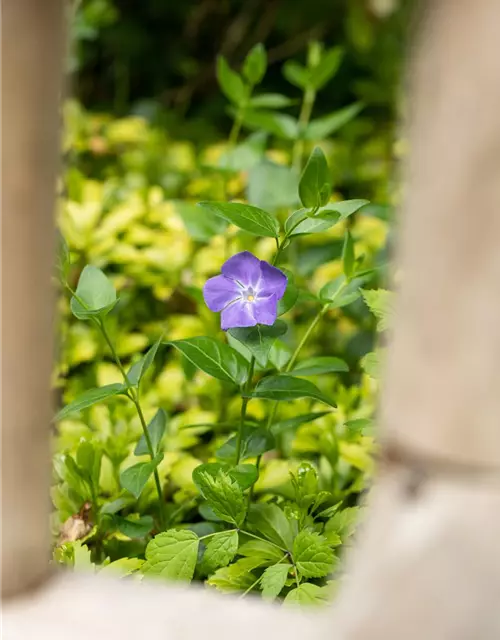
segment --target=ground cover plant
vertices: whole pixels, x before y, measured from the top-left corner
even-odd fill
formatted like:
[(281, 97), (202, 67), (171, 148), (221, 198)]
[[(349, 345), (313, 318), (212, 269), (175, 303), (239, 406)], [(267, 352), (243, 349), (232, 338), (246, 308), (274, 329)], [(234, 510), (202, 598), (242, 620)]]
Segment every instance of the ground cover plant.
[(76, 102), (66, 105), (65, 170), (61, 182), (59, 220), (61, 247), (56, 276), (61, 286), (60, 321), (63, 345), (53, 382), (61, 398), (54, 439), (54, 563), (141, 579), (195, 580), (224, 592), (252, 593), (294, 604), (321, 603), (330, 597), (340, 574), (340, 561), (359, 520), (363, 493), (369, 487), (376, 447), (374, 419), (380, 351), (374, 351), (375, 330), (386, 331), (392, 295), (383, 288), (386, 236), (385, 210), (362, 196), (345, 199), (335, 189), (330, 138), (354, 121), (364, 106), (358, 102), (316, 119), (313, 114), (317, 95), (334, 77), (342, 63), (342, 50), (311, 43), (305, 66), (291, 60), (284, 67), (285, 78), (304, 93), (300, 105), (282, 94), (258, 92), (268, 64), (263, 45), (253, 47), (238, 73), (220, 56), (216, 74), (233, 122), (226, 142), (196, 151), (192, 145), (173, 140), (138, 116), (117, 120), (87, 114)]

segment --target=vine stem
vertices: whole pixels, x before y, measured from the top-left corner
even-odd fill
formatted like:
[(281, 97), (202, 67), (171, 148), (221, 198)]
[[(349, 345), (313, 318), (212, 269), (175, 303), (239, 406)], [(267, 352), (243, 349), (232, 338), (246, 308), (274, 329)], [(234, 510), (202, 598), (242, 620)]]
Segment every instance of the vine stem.
[[(247, 407), (249, 401), (249, 397), (243, 397), (242, 400), (241, 415), (240, 424), (238, 432), (237, 442), (236, 447), (236, 465), (238, 465), (240, 461), (243, 436)], [(255, 359), (253, 355), (250, 361), (248, 377), (245, 385), (242, 392), (247, 393), (250, 389), (251, 385), (254, 374), (255, 364)]]
[(303, 133), (310, 119), (316, 96), (316, 91), (311, 88), (307, 88), (305, 91), (298, 122), (299, 122), (299, 136), (295, 141), (292, 152), (292, 165), (296, 172), (299, 173), (301, 169), (302, 160), (304, 149), (304, 144)]
[[(151, 460), (154, 461), (155, 457), (155, 452), (143, 413), (139, 398), (139, 390), (136, 392), (130, 384), (127, 374), (123, 366), (116, 350), (107, 331), (104, 320), (96, 320), (96, 323), (100, 330), (122, 375), (127, 386), (127, 395), (134, 405), (139, 418)], [(153, 471), (153, 474), (159, 501), (159, 512), (161, 529), (165, 531), (166, 525), (166, 517), (164, 500), (159, 475), (156, 466)]]

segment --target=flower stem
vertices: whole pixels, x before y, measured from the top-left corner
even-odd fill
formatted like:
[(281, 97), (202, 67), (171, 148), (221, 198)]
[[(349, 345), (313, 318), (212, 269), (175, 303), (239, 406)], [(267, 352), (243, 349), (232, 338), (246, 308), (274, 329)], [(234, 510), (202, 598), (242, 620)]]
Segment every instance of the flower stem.
[[(243, 434), (245, 422), (247, 407), (249, 401), (248, 397), (242, 397), (241, 418), (238, 433), (236, 449), (236, 465), (238, 465), (240, 461), (242, 444)], [(252, 355), (250, 362), (248, 377), (245, 385), (243, 390), (246, 394), (250, 389), (254, 373), (255, 363), (255, 359)]]
[[(155, 459), (155, 453), (140, 402), (138, 390), (136, 392), (130, 384), (127, 374), (123, 366), (116, 350), (108, 334), (104, 321), (100, 318), (96, 323), (100, 330), (123, 377), (125, 382), (128, 386), (127, 395), (134, 405), (140, 421), (150, 457), (152, 461)], [(166, 526), (166, 515), (162, 489), (157, 468), (155, 467), (153, 474), (159, 501), (159, 512), (161, 529), (164, 530)]]
[(286, 367), (284, 372), (288, 373), (292, 370), (301, 351), (309, 339), (312, 333), (322, 318), (328, 310), (329, 304), (325, 304), (316, 315), (307, 329), (298, 345)]

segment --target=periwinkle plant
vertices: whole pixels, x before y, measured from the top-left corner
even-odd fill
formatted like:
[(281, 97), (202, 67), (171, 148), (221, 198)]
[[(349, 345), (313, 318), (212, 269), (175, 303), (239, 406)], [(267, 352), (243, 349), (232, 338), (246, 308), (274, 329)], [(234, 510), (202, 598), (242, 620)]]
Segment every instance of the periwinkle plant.
[[(336, 406), (334, 400), (306, 377), (347, 371), (347, 364), (338, 358), (320, 355), (300, 361), (301, 353), (326, 312), (348, 305), (361, 297), (361, 287), (373, 274), (355, 254), (353, 239), (346, 225), (342, 257), (343, 274), (307, 298), (318, 309), (298, 341), (289, 335), (287, 322), (280, 318), (297, 304), (301, 294), (295, 282), (288, 247), (306, 234), (319, 233), (344, 222), (368, 203), (364, 200), (331, 201), (332, 185), (326, 158), (318, 146), (312, 152), (298, 182), (298, 193), (302, 206), (284, 219), (259, 207), (240, 202), (200, 202), (200, 215), (213, 216), (256, 238), (274, 238), (276, 248), (271, 264), (248, 251), (237, 253), (220, 265), (220, 273), (207, 280), (203, 288), (204, 301), (212, 313), (220, 313), (222, 335), (170, 340), (159, 337), (150, 349), (126, 370), (107, 328), (107, 318), (119, 300), (111, 281), (96, 266), (85, 266), (75, 291), (66, 281), (67, 264), (61, 265), (62, 280), (71, 294), (71, 309), (76, 318), (91, 322), (100, 331), (122, 376), (122, 382), (88, 390), (58, 412), (59, 420), (121, 393), (133, 404), (143, 431), (133, 453), (149, 457), (121, 471), (120, 482), (124, 494), (111, 506), (102, 504), (98, 494), (99, 453), (88, 450), (71, 463), (72, 472), (89, 486), (98, 531), (104, 518), (122, 509), (122, 497), (138, 500), (151, 478), (158, 493), (153, 525), (146, 532), (155, 531), (136, 567), (143, 573), (184, 580), (202, 579), (222, 590), (260, 591), (269, 600), (284, 595), (288, 602), (320, 601), (326, 597), (326, 580), (336, 563), (335, 549), (350, 535), (357, 508), (342, 505), (344, 494), (335, 486), (335, 447), (330, 456), (332, 469), (330, 486), (320, 479), (316, 466), (304, 461), (292, 476), (293, 497), (264, 501), (255, 495), (263, 456), (271, 451), (280, 456), (281, 439), (285, 431), (318, 420)], [(231, 425), (229, 436), (212, 458), (196, 467), (191, 476), (198, 492), (194, 502), (205, 526), (173, 527), (176, 518), (167, 515), (165, 487), (157, 470), (164, 456), (163, 441), (168, 419), (161, 407), (148, 424), (141, 405), (141, 385), (161, 346), (176, 349), (191, 366), (220, 381), (222, 387), (240, 395), (239, 423)], [(260, 46), (252, 51), (244, 67), (245, 80), (219, 61), (219, 79), (237, 110), (230, 144), (233, 148), (242, 125), (259, 112), (250, 92), (265, 72), (265, 52)], [(321, 75), (321, 56), (300, 76), (305, 84), (307, 107), (300, 121), (307, 127), (316, 90), (338, 62), (338, 53), (328, 55)], [(278, 421), (279, 404), (305, 398), (311, 401), (311, 411), (283, 421)], [(267, 415), (259, 421), (247, 412), (254, 398), (267, 401)], [(277, 340), (285, 337), (296, 348), (280, 354), (276, 349)], [(304, 138), (294, 148), (295, 165), (300, 164)], [(218, 438), (227, 426), (217, 422), (212, 427)], [(315, 403), (324, 404), (323, 411), (314, 411)]]

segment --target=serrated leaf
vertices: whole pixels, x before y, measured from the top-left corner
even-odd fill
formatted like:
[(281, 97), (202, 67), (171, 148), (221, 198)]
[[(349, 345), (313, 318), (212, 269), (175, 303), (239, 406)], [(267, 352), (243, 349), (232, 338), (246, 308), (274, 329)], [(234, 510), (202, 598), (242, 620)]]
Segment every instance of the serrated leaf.
[(327, 356), (320, 356), (309, 358), (298, 363), (290, 373), (299, 376), (310, 376), (319, 375), (327, 373), (340, 372), (346, 372), (350, 370), (347, 363), (339, 358)]
[(254, 574), (250, 572), (261, 564), (253, 558), (243, 558), (228, 566), (218, 569), (206, 582), (209, 586), (213, 586), (220, 591), (225, 592), (243, 591), (252, 586), (256, 579)]
[(283, 552), (275, 546), (263, 540), (255, 540), (253, 539), (241, 545), (238, 550), (238, 555), (257, 558), (261, 559), (261, 565), (264, 566), (273, 564), (280, 561), (283, 556)]
[(250, 107), (256, 108), (276, 109), (285, 108), (293, 104), (295, 102), (283, 94), (276, 93), (266, 93), (251, 97), (248, 103)]
[(246, 347), (255, 358), (256, 362), (262, 367), (266, 367), (268, 361), (269, 353), (277, 337), (284, 335), (287, 331), (287, 326), (285, 322), (277, 320), (273, 326), (262, 325), (257, 325), (254, 327), (229, 329), (228, 333)]
[(261, 534), (267, 539), (285, 550), (291, 550), (293, 545), (293, 530), (291, 525), (284, 513), (277, 505), (271, 504), (259, 504), (250, 504), (247, 519), (247, 524), (251, 530)]
[(325, 526), (325, 535), (334, 532), (340, 536), (343, 542), (344, 541), (353, 534), (360, 517), (360, 507), (348, 507), (337, 511), (328, 521)]
[(257, 236), (271, 237), (276, 238), (279, 234), (279, 224), (277, 219), (269, 213), (257, 207), (246, 204), (231, 202), (218, 202), (204, 201), (197, 204), (202, 207), (210, 211), (242, 229)]
[(267, 55), (264, 46), (260, 43), (258, 43), (250, 50), (245, 59), (242, 70), (243, 74), (250, 84), (253, 85), (259, 84), (263, 78), (265, 74), (267, 66)]
[[(245, 424), (243, 429), (241, 447), (240, 459), (243, 460), (256, 457), (274, 448), (275, 444), (274, 438), (265, 427), (255, 427)], [(233, 463), (235, 459), (238, 436), (234, 435), (220, 447), (216, 454), (219, 459)]]
[(330, 411), (326, 411), (322, 412), (313, 412), (297, 416), (284, 420), (282, 420), (271, 425), (271, 432), (276, 435), (296, 429), (299, 426), (315, 420), (331, 413)]
[(273, 600), (278, 597), (285, 585), (291, 565), (287, 564), (277, 564), (267, 568), (262, 575), (260, 586), (261, 584), (262, 595), (264, 599)]
[(99, 569), (99, 574), (102, 575), (120, 576), (124, 577), (132, 574), (139, 570), (144, 565), (144, 560), (139, 558), (134, 558), (122, 557)]
[(218, 517), (225, 521), (240, 527), (245, 518), (246, 510), (246, 503), (242, 488), (239, 485), (236, 480), (232, 479), (228, 473), (219, 468), (215, 474), (212, 473), (208, 464), (203, 464), (194, 469), (193, 474), (193, 480), (201, 494)]
[(306, 140), (316, 141), (325, 139), (334, 133), (350, 121), (360, 112), (363, 107), (360, 103), (356, 103), (332, 113), (326, 116), (312, 120), (305, 129), (304, 136)]
[(266, 377), (259, 381), (251, 395), (251, 397), (281, 401), (289, 401), (305, 397), (313, 398), (333, 407), (337, 406), (333, 403), (334, 402), (321, 392), (312, 382), (284, 374)]
[(291, 590), (284, 599), (284, 603), (287, 605), (307, 607), (313, 605), (321, 605), (327, 603), (329, 599), (329, 590), (325, 587), (320, 587), (311, 583), (304, 583), (295, 589)]
[(243, 122), (248, 128), (252, 129), (263, 130), (280, 138), (288, 140), (293, 140), (297, 138), (299, 130), (297, 120), (289, 115), (268, 110), (260, 109), (249, 109), (244, 112)]
[(306, 531), (302, 531), (295, 537), (293, 548), (293, 556), (295, 564), (300, 574), (306, 578), (316, 578), (325, 577), (332, 569), (335, 557), (325, 538), (319, 534)]
[(203, 557), (203, 562), (209, 573), (210, 573), (221, 567), (227, 566), (235, 556), (238, 549), (238, 531), (227, 531), (216, 535), (208, 542), (206, 550)]
[(239, 74), (232, 70), (223, 56), (219, 56), (217, 60), (216, 73), (219, 85), (222, 91), (229, 100), (238, 106), (245, 102), (248, 97), (248, 89)]
[(332, 185), (331, 180), (331, 176), (325, 156), (323, 152), (319, 147), (315, 147), (312, 152), (303, 171), (299, 184), (299, 196), (304, 207), (312, 209), (315, 209), (326, 204), (330, 198)]
[(59, 411), (55, 417), (55, 420), (59, 421), (67, 417), (72, 414), (82, 410), (100, 402), (110, 397), (126, 392), (127, 388), (123, 383), (115, 383), (101, 387), (90, 389), (80, 395), (74, 400)]
[(122, 487), (130, 492), (138, 499), (147, 482), (154, 471), (163, 458), (163, 455), (159, 455), (155, 459), (148, 462), (141, 462), (127, 468), (120, 473), (120, 483)]
[(131, 386), (138, 386), (142, 378), (150, 367), (153, 362), (162, 340), (161, 336), (151, 347), (143, 357), (131, 366), (127, 374), (127, 378)]
[(362, 288), (361, 293), (367, 305), (378, 320), (377, 327), (377, 331), (386, 331), (390, 326), (390, 322), (392, 318), (394, 310), (394, 304), (395, 296), (394, 292), (382, 289), (364, 290)]
[(92, 317), (105, 316), (115, 305), (117, 301), (116, 291), (112, 283), (101, 270), (92, 265), (86, 265), (80, 276), (77, 288), (75, 293), (77, 297), (73, 296), (70, 302), (71, 311), (78, 319), (87, 319)]
[[(154, 456), (159, 452), (159, 447), (165, 431), (167, 422), (167, 414), (163, 409), (159, 409), (154, 416), (148, 425), (147, 428), (153, 448)], [(134, 455), (138, 456), (148, 454), (150, 453), (144, 434), (142, 434), (139, 440), (134, 451)]]
[(147, 544), (145, 553), (147, 564), (147, 568), (142, 567), (144, 572), (151, 575), (158, 575), (170, 579), (190, 581), (193, 576), (197, 560), (199, 540), (196, 534), (188, 530), (177, 530), (173, 529), (159, 534)]
[(197, 367), (209, 375), (221, 380), (239, 385), (244, 383), (248, 374), (248, 365), (244, 358), (235, 350), (228, 345), (220, 342), (212, 338), (203, 336), (187, 339), (168, 342), (178, 350), (191, 362)]

